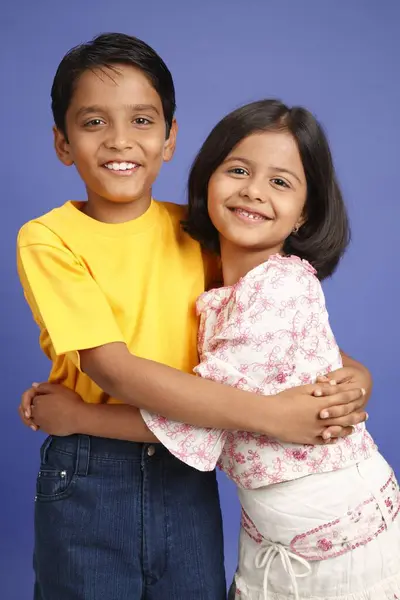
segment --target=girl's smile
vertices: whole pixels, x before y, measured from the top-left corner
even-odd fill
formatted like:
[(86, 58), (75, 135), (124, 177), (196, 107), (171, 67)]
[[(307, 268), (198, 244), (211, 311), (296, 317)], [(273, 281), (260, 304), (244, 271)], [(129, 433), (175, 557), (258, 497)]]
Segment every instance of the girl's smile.
[(303, 216), (307, 193), (307, 184), (302, 162), (296, 141), (287, 130), (257, 132), (245, 137), (232, 151), (211, 176), (208, 187), (208, 208), (211, 221), (219, 233), (221, 255), (224, 265), (224, 276), (234, 280), (268, 259), (273, 254), (281, 252), (285, 241), (304, 221)]

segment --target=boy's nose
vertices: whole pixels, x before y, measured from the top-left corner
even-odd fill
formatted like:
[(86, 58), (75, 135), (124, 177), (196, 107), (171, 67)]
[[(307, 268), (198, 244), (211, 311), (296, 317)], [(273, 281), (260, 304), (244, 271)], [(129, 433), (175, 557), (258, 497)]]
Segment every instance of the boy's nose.
[(121, 151), (123, 150), (132, 148), (133, 144), (128, 133), (125, 129), (119, 129), (115, 128), (114, 130), (109, 131), (109, 135), (105, 141), (105, 146), (109, 149)]

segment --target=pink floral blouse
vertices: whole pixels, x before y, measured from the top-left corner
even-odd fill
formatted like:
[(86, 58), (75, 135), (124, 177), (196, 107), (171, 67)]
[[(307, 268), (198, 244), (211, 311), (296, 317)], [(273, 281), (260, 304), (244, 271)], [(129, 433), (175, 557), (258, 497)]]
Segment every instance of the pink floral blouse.
[[(342, 366), (339, 349), (330, 327), (323, 291), (313, 268), (308, 262), (293, 256), (274, 255), (266, 262), (253, 269), (234, 286), (215, 289), (203, 294), (196, 303), (200, 322), (198, 342), (201, 363), (194, 370), (202, 377), (262, 395), (276, 394), (288, 388), (314, 382), (319, 374), (324, 374)], [(264, 435), (238, 431), (231, 432), (202, 428), (171, 421), (143, 410), (142, 415), (147, 425), (165, 447), (182, 461), (200, 470), (211, 470), (218, 464), (235, 483), (244, 488), (251, 489), (295, 479), (313, 473), (327, 472), (346, 467), (368, 458), (376, 448), (364, 425), (359, 425), (352, 436), (340, 440), (336, 445), (312, 446), (283, 443)]]

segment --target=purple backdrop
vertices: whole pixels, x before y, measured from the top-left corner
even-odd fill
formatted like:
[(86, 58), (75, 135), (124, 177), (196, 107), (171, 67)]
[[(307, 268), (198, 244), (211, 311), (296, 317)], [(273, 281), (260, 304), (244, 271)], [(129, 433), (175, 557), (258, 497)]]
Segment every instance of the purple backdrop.
[[(400, 6), (397, 0), (308, 1), (230, 0), (191, 2), (136, 2), (127, 0), (67, 2), (21, 0), (4, 4), (0, 13), (2, 93), (0, 97), (3, 230), (1, 236), (0, 343), (2, 362), (1, 462), (0, 471), (0, 573), (1, 597), (7, 600), (20, 600), (31, 597), (32, 508), (40, 437), (19, 425), (16, 409), (21, 391), (33, 381), (47, 378), (48, 365), (38, 349), (37, 329), (24, 302), (15, 271), (15, 238), (18, 227), (25, 221), (71, 198), (81, 198), (84, 192), (76, 173), (59, 165), (52, 149), (49, 91), (56, 66), (67, 49), (103, 31), (122, 31), (141, 37), (156, 48), (170, 66), (176, 82), (180, 130), (178, 150), (173, 163), (164, 168), (154, 193), (158, 199), (184, 202), (185, 180), (192, 158), (207, 133), (220, 117), (240, 104), (264, 97), (276, 96), (289, 103), (301, 103), (313, 110), (327, 128), (353, 223), (353, 243), (336, 276), (325, 286), (334, 329), (342, 347), (371, 368), (375, 381), (375, 393), (370, 405), (370, 428), (385, 455), (400, 473), (400, 460), (395, 441), (400, 412), (396, 383), (400, 326), (397, 312), (400, 301), (396, 252), (400, 225), (399, 138), (399, 110)], [(219, 477), (226, 530), (226, 564), (229, 578), (235, 568), (238, 507), (233, 487), (224, 477)]]

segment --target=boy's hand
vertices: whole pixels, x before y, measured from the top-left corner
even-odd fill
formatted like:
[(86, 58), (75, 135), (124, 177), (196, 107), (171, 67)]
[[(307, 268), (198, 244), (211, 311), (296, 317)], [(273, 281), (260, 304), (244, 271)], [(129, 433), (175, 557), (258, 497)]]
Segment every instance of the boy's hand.
[(26, 425), (33, 426), (42, 430), (50, 435), (65, 436), (77, 433), (79, 429), (79, 419), (80, 411), (85, 408), (85, 404), (79, 395), (62, 385), (45, 383), (39, 385), (31, 388), (23, 394), (19, 411), (21, 418)]
[(316, 444), (331, 443), (332, 438), (349, 436), (352, 432), (354, 426), (365, 421), (367, 416), (362, 409), (364, 404), (364, 390), (357, 388), (352, 384), (344, 383), (339, 385), (306, 385), (286, 390), (277, 395), (276, 417), (274, 421), (274, 437), (282, 441), (287, 442), (306, 444)]

